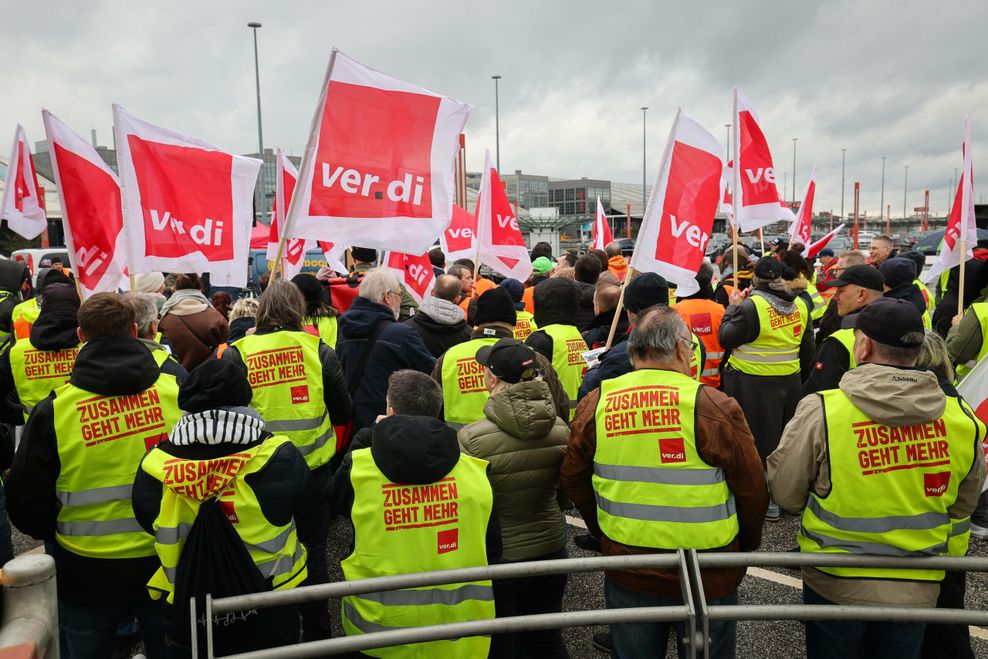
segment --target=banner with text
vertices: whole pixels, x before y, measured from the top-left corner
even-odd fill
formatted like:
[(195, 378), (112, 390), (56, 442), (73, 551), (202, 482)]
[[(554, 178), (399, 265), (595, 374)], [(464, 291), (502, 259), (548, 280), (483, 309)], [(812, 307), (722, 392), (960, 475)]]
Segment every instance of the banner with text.
[(467, 258), (473, 260), (476, 256), (477, 217), (454, 203), (451, 223), (443, 233), (441, 239), (441, 247), (446, 256), (447, 263), (451, 263), (456, 260)]
[(392, 270), (418, 304), (422, 304), (426, 298), (430, 296), (435, 283), (436, 277), (427, 253), (417, 256), (395, 251), (389, 251), (382, 260), (383, 267)]
[(502, 183), (487, 150), (485, 154), (485, 166), (481, 181), (476, 211), (480, 258), (476, 266), (478, 271), (481, 263), (485, 264), (504, 276), (524, 282), (532, 275), (532, 265), (530, 255)]

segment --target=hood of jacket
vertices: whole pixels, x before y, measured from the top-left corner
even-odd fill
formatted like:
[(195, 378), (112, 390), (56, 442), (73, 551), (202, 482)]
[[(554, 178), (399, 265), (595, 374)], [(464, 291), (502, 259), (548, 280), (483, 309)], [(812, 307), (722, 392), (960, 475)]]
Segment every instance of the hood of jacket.
[(581, 293), (579, 304), (581, 306), (593, 308), (593, 301), (596, 288), (595, 285), (589, 283), (577, 281), (577, 283), (580, 287)]
[(340, 325), (342, 334), (351, 339), (368, 337), (376, 325), (382, 321), (396, 322), (392, 309), (384, 305), (372, 302), (366, 298), (356, 297), (349, 310), (340, 317)]
[(795, 302), (796, 293), (784, 293), (781, 291), (770, 289), (764, 284), (758, 286), (756, 290), (752, 291), (751, 296), (759, 296), (766, 300), (775, 311), (781, 314), (786, 315), (793, 313), (796, 309)]
[(628, 269), (628, 265), (624, 256), (619, 254), (608, 259), (608, 269), (615, 274), (622, 273), (626, 273)]
[(27, 266), (17, 261), (4, 259), (0, 261), (0, 290), (8, 291), (12, 293), (18, 293), (21, 289), (22, 282), (30, 279), (30, 275)]
[(160, 370), (151, 353), (141, 341), (132, 337), (99, 337), (86, 342), (78, 353), (70, 380), (72, 384), (88, 391), (105, 396), (114, 396), (136, 394), (150, 387), (160, 375)]
[(413, 485), (433, 483), (438, 481), (449, 473), (459, 460), (460, 450), (455, 431), (440, 420), (427, 417), (395, 416), (383, 419), (374, 426), (370, 448), (376, 465), (388, 479), (395, 483)]
[(937, 376), (930, 371), (867, 363), (845, 373), (840, 382), (839, 387), (856, 407), (873, 420), (887, 426), (898, 427), (926, 423), (941, 416), (946, 408), (946, 398), (938, 382)]
[(80, 343), (77, 333), (78, 324), (77, 317), (80, 302), (77, 294), (72, 286), (65, 284), (54, 284), (47, 287), (38, 318), (30, 332), (30, 342), (35, 348), (48, 351), (62, 350), (76, 346)]
[(925, 301), (918, 287), (912, 282), (904, 282), (884, 293), (884, 297), (896, 299), (903, 299), (911, 302), (921, 310), (925, 310), (926, 306)]
[(575, 325), (576, 321), (576, 315), (581, 295), (581, 290), (572, 280), (556, 277), (540, 283), (537, 291), (541, 302), (535, 309), (534, 318), (536, 325), (541, 328), (552, 324)]
[(430, 297), (425, 299), (416, 312), (415, 316), (422, 316), (418, 322), (437, 328), (448, 328), (448, 331), (460, 331), (465, 324), (465, 319), (463, 309), (457, 305), (449, 301), (434, 297)]
[(540, 439), (546, 436), (554, 426), (556, 418), (556, 409), (548, 384), (541, 380), (516, 383), (490, 397), (484, 408), (485, 416), (503, 431), (520, 440)]
[(231, 344), (245, 336), (248, 330), (255, 327), (256, 322), (256, 318), (252, 317), (240, 317), (229, 322), (229, 333), (227, 343)]

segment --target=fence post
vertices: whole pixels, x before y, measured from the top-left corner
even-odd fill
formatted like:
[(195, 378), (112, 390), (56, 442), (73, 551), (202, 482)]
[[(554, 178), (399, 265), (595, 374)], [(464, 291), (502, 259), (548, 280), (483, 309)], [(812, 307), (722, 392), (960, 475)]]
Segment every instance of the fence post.
[(3, 614), (0, 629), (0, 649), (31, 643), (35, 645), (35, 655), (59, 659), (58, 620), (58, 607), (55, 574), (55, 562), (51, 556), (44, 554), (24, 554), (13, 559), (4, 566), (0, 580), (3, 587)]
[(697, 627), (693, 638), (698, 658), (703, 659), (709, 659), (710, 652), (709, 616), (702, 577), (696, 551), (695, 549), (689, 549), (686, 555), (686, 566), (689, 577), (689, 586), (692, 592), (696, 609)]

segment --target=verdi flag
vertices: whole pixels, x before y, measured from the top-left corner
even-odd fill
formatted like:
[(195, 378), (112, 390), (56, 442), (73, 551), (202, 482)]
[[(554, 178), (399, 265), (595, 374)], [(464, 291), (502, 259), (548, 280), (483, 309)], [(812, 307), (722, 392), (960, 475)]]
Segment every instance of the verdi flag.
[(453, 204), (452, 221), (443, 233), (441, 239), (441, 247), (446, 256), (447, 262), (465, 258), (473, 260), (476, 256), (476, 239), (477, 219), (475, 215), (455, 204)]
[[(278, 147), (276, 154), (275, 196), (272, 207), (272, 221), (270, 227), (266, 257), (272, 263), (277, 257), (277, 252), (279, 241), (279, 227), (284, 226), (287, 209), (298, 177), (298, 172), (294, 165), (285, 157), (283, 151)], [(291, 279), (301, 271), (308, 247), (307, 240), (287, 237), (283, 249), (281, 270), (284, 278)]]
[[(963, 166), (952, 209), (949, 216), (940, 252), (927, 274), (926, 281), (931, 282), (943, 272), (957, 266), (973, 257), (973, 248), (977, 243), (977, 229), (975, 220), (973, 180), (973, 163), (970, 136), (970, 117), (965, 115), (964, 124), (964, 132), (962, 148)], [(962, 238), (964, 237), (965, 254), (960, 254)]]
[(804, 197), (790, 231), (790, 245), (797, 244), (803, 245), (802, 256), (807, 257), (811, 242), (812, 219), (813, 215), (812, 211), (816, 185), (815, 180), (815, 167), (811, 173)]
[(476, 210), (480, 260), (474, 265), (478, 271), (482, 262), (507, 278), (513, 278), (523, 282), (527, 280), (532, 272), (532, 265), (529, 253), (512, 208), (498, 174), (491, 160), (489, 150), (485, 154), (485, 166), (481, 181)]
[(62, 208), (62, 223), (70, 263), (84, 296), (95, 292), (116, 291), (126, 278), (126, 249), (122, 225), (121, 192), (118, 178), (88, 142), (46, 109), (42, 113), (47, 138), (49, 143), (55, 180)]
[(313, 121), (300, 173), (299, 193), (292, 199), (286, 223), (291, 237), (334, 240), (338, 243), (417, 253), (426, 251), (451, 223), (455, 184), (454, 163), (459, 147), (459, 137), (472, 107), (369, 68), (333, 49)]
[(653, 272), (676, 284), (678, 297), (690, 296), (698, 290), (695, 275), (703, 260), (722, 193), (723, 162), (721, 145), (713, 135), (694, 120), (678, 111), (672, 127), (656, 181), (651, 192), (630, 267), (642, 272)]
[(603, 249), (604, 246), (614, 241), (614, 239), (601, 202), (600, 198), (597, 196), (597, 207), (590, 249)]
[(427, 253), (417, 256), (395, 251), (389, 251), (381, 260), (383, 267), (393, 271), (405, 288), (412, 296), (418, 304), (422, 304), (430, 295), (435, 283), (436, 277)]
[(818, 255), (820, 251), (824, 249), (834, 236), (836, 236), (846, 225), (842, 223), (819, 240), (811, 244), (807, 249), (804, 255), (807, 258), (813, 258)]
[(246, 286), (250, 232), (253, 222), (254, 189), (261, 164), (261, 160), (230, 154), (203, 140), (151, 124), (114, 105), (114, 129), (123, 195), (123, 213), (132, 273), (156, 271), (210, 273), (213, 286)]
[(32, 157), (24, 129), (19, 123), (16, 128), (14, 142), (10, 158), (8, 162), (2, 199), (0, 199), (0, 216), (6, 220), (10, 229), (27, 239), (33, 239), (42, 233), (47, 227), (47, 220), (44, 205), (43, 193), (39, 185)]

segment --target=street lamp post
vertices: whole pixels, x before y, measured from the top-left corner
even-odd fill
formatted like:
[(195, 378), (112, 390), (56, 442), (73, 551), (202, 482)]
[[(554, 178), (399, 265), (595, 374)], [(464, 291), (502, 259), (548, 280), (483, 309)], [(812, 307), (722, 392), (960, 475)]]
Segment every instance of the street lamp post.
[(796, 196), (796, 143), (799, 138), (792, 138), (793, 144), (793, 175), (792, 198), (792, 205), (795, 206)]
[(846, 149), (842, 149), (842, 178), (841, 201), (841, 221), (844, 222), (844, 205), (845, 183), (845, 169)]
[(643, 184), (642, 203), (643, 201), (642, 218), (644, 222), (644, 219), (647, 201), (647, 192), (646, 169), (647, 162), (646, 157), (646, 114), (649, 106), (643, 106), (641, 109), (643, 113)]
[(905, 167), (904, 188), (903, 211), (903, 218), (905, 221), (906, 215), (907, 202), (908, 180), (908, 170), (909, 168), (907, 164)]
[(886, 156), (882, 156), (882, 169), (881, 190), (880, 213), (885, 213), (884, 194), (885, 176), (885, 172)]
[(261, 104), (259, 81), (259, 64), (257, 38), (257, 30), (263, 26), (260, 22), (250, 22), (246, 25), (253, 30), (255, 62), (256, 96), (257, 108), (258, 138), (258, 153), (259, 157), (262, 161), (262, 168), (259, 185), (260, 202), (258, 208), (262, 224), (266, 217), (265, 209), (266, 205), (266, 187), (263, 162), (264, 158)]
[(493, 75), (492, 78), (495, 83), (495, 108), (496, 130), (496, 164), (498, 173), (500, 173), (499, 130), (499, 81), (502, 76), (498, 75)]

